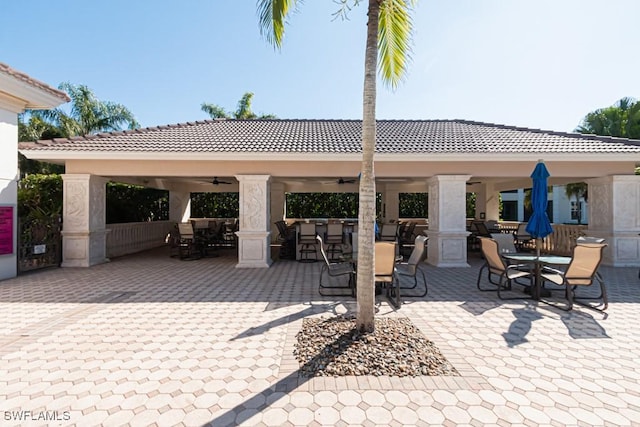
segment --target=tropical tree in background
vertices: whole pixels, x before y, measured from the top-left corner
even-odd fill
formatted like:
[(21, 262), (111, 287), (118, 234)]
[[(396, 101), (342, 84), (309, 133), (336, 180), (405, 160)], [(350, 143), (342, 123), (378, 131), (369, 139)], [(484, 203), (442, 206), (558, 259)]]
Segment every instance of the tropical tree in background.
[[(579, 182), (575, 183), (565, 184), (565, 193), (569, 200), (575, 197), (576, 203), (579, 208), (580, 205), (580, 197), (587, 201), (588, 195), (588, 187), (587, 183), (583, 182)], [(581, 224), (582, 214), (581, 210), (582, 209), (578, 208), (577, 217), (578, 224)]]
[[(635, 139), (640, 139), (640, 102), (630, 97), (624, 97), (611, 106), (598, 109), (587, 114), (582, 120), (576, 131), (585, 134), (592, 134), (606, 136), (621, 137)], [(567, 184), (564, 191), (570, 200), (575, 197), (577, 204), (581, 197), (587, 200), (588, 183), (582, 182)], [(581, 223), (581, 213), (578, 213), (578, 223)]]
[[(69, 137), (121, 130), (124, 125), (131, 129), (139, 126), (132, 113), (123, 105), (111, 102), (98, 100), (91, 90), (86, 85), (75, 85), (68, 83), (59, 84), (59, 89), (66, 92), (71, 99), (70, 107), (63, 107), (51, 110), (29, 110), (19, 115), (18, 127), (19, 141), (34, 141), (59, 137)], [(29, 160), (19, 154), (19, 161), (21, 173), (44, 173), (61, 172), (62, 167)]]
[(271, 114), (257, 116), (251, 109), (251, 105), (254, 94), (251, 92), (246, 92), (239, 101), (235, 112), (230, 114), (222, 107), (215, 104), (205, 103), (201, 104), (201, 110), (208, 114), (212, 119), (221, 118), (250, 119), (276, 118), (276, 116)]
[[(375, 241), (374, 226), (376, 215), (376, 199), (374, 165), (374, 158), (376, 139), (376, 73), (379, 67), (382, 80), (392, 88), (396, 88), (407, 70), (412, 29), (411, 10), (415, 0), (369, 0), (367, 13), (368, 17), (365, 56), (365, 66), (363, 96), (362, 143), (362, 162), (359, 188), (358, 245), (362, 248), (372, 248), (372, 250), (359, 251), (357, 275), (357, 328), (363, 332), (372, 332), (374, 328), (375, 297), (374, 292), (374, 245)], [(298, 0), (258, 0), (257, 4), (261, 34), (277, 48), (281, 48), (284, 35), (284, 30), (287, 17), (297, 6)], [(338, 13), (344, 17), (351, 6), (359, 4), (361, 0), (340, 0), (342, 7)]]
[(640, 139), (640, 102), (629, 97), (625, 97), (616, 102), (613, 106), (601, 108), (587, 114), (575, 131), (585, 134), (593, 134), (607, 136), (622, 137), (636, 139)]

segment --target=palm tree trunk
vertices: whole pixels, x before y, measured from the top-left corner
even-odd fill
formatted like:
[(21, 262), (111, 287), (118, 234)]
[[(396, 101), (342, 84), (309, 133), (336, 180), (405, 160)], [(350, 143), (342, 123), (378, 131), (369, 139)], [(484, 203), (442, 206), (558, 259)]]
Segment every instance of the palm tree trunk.
[(374, 282), (374, 260), (375, 234), (374, 230), (375, 214), (375, 188), (374, 157), (376, 141), (376, 78), (378, 47), (379, 0), (369, 0), (365, 63), (365, 70), (363, 99), (362, 150), (363, 154), (359, 190), (358, 241), (359, 252), (358, 257), (357, 284), (357, 328), (363, 332), (373, 332), (374, 328), (375, 297)]

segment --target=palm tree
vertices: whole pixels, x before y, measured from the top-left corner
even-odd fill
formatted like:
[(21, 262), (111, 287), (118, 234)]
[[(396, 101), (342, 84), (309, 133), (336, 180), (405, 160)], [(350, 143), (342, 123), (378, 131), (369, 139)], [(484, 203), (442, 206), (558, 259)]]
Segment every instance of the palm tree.
[[(362, 248), (374, 248), (375, 236), (374, 232), (376, 191), (375, 186), (374, 159), (376, 136), (376, 72), (378, 68), (378, 56), (381, 76), (384, 82), (393, 88), (397, 87), (407, 69), (410, 38), (412, 31), (411, 9), (415, 0), (369, 0), (365, 61), (362, 132), (362, 161), (359, 188), (359, 221), (358, 246)], [(363, 332), (372, 332), (374, 328), (375, 297), (374, 292), (374, 252), (368, 251), (359, 251), (357, 278), (357, 328)], [(262, 35), (277, 48), (281, 47), (284, 34), (284, 29), (287, 16), (297, 5), (297, 0), (258, 0), (258, 12)], [(349, 10), (349, 4), (358, 5), (361, 0), (340, 0), (342, 7), (340, 14)]]
[(238, 102), (236, 111), (230, 115), (221, 107), (215, 104), (205, 103), (201, 103), (201, 110), (209, 114), (212, 119), (221, 118), (250, 119), (263, 118), (274, 118), (277, 116), (270, 114), (257, 116), (251, 109), (251, 104), (254, 94), (251, 92), (246, 92)]
[(587, 114), (583, 119), (580, 126), (576, 130), (577, 132), (607, 136), (622, 137), (640, 139), (640, 102), (634, 100), (633, 98), (625, 97), (616, 102), (613, 106), (601, 108)]
[[(579, 182), (575, 183), (565, 184), (565, 190), (566, 196), (571, 200), (574, 196), (579, 207), (579, 200), (582, 196), (586, 202), (588, 195), (588, 186), (586, 182)], [(582, 215), (579, 211), (577, 215), (578, 224), (581, 224), (581, 219)]]
[(121, 130), (125, 124), (130, 130), (140, 126), (132, 114), (126, 107), (121, 104), (98, 100), (90, 89), (85, 85), (74, 85), (67, 82), (59, 85), (59, 89), (65, 91), (71, 99), (71, 107), (68, 114), (61, 108), (43, 111), (41, 116), (59, 128), (64, 136), (69, 137)]
[[(61, 83), (58, 88), (68, 93), (71, 100), (71, 106), (69, 114), (60, 108), (52, 110), (28, 110), (18, 116), (19, 141), (36, 141), (40, 139), (50, 139), (60, 137), (68, 137), (120, 130), (122, 125), (126, 125), (131, 129), (139, 126), (132, 113), (123, 105), (109, 102), (99, 101), (88, 87), (84, 85), (73, 85), (69, 83)], [(21, 173), (43, 173), (62, 172), (61, 167), (27, 159), (19, 153), (19, 161)]]

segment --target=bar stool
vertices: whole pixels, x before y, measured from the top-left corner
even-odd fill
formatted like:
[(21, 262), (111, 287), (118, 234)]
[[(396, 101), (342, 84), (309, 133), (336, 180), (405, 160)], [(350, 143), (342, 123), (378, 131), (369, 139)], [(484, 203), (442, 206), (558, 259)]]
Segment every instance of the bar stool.
[[(298, 238), (298, 244), (302, 245), (300, 252), (299, 262), (314, 262), (318, 261), (317, 256), (317, 252), (316, 227), (315, 223), (301, 223), (300, 226)], [(313, 253), (313, 259), (309, 257)]]
[(328, 246), (326, 251), (330, 261), (334, 261), (339, 259), (342, 254), (342, 244), (344, 243), (343, 236), (343, 223), (327, 223), (327, 229), (325, 237), (325, 242)]

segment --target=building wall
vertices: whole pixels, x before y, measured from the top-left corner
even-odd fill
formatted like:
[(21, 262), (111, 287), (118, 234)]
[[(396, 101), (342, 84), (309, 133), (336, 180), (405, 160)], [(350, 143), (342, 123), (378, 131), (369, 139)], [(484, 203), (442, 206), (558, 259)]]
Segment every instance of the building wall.
[(17, 127), (17, 116), (15, 112), (8, 111), (0, 108), (0, 207), (9, 207), (13, 208), (13, 221), (9, 226), (11, 230), (12, 240), (13, 240), (11, 254), (0, 255), (0, 280), (16, 276), (17, 270), (17, 180), (18, 176), (17, 147), (18, 134)]
[[(564, 186), (557, 185), (552, 187), (552, 191), (549, 193), (548, 197), (553, 206), (553, 217), (549, 219), (554, 223), (578, 224), (578, 219), (572, 219), (571, 205), (575, 199), (570, 200), (566, 195)], [(524, 215), (524, 191), (520, 189), (516, 192), (501, 192), (502, 201), (513, 201), (517, 203), (517, 208), (518, 214), (517, 221), (521, 222), (525, 220)], [(588, 224), (588, 206), (582, 197), (579, 201), (582, 206), (580, 223), (584, 224)]]

